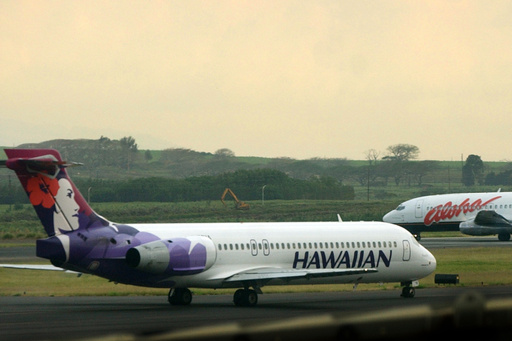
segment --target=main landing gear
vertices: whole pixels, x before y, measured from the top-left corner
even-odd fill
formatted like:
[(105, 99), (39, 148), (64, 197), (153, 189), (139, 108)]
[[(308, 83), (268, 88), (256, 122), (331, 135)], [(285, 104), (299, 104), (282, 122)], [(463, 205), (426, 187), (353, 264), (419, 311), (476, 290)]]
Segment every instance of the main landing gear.
[(236, 306), (245, 307), (251, 307), (256, 305), (258, 301), (258, 295), (256, 291), (251, 289), (245, 288), (247, 289), (238, 289), (235, 293), (233, 297), (233, 301)]
[(191, 303), (192, 299), (192, 295), (191, 291), (187, 288), (171, 288), (168, 295), (168, 300), (171, 305), (188, 305)]
[[(239, 289), (235, 292), (233, 297), (233, 301), (236, 306), (245, 307), (251, 307), (256, 305), (258, 301), (258, 292), (255, 290), (247, 288), (243, 289)], [(192, 300), (192, 295), (191, 291), (187, 288), (171, 288), (168, 295), (168, 302), (172, 305), (179, 305), (184, 306), (190, 304)]]
[(411, 282), (402, 282), (401, 285), (404, 286), (402, 289), (401, 297), (407, 298), (411, 298), (415, 296), (415, 289), (412, 285), (414, 284)]

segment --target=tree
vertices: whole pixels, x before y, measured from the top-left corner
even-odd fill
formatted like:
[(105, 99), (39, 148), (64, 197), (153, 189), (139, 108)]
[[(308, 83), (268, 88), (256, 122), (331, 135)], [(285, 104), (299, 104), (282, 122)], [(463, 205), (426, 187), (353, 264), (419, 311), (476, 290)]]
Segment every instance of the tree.
[(129, 172), (131, 165), (133, 162), (138, 151), (138, 146), (133, 137), (129, 136), (130, 137), (124, 137), (120, 139), (121, 153), (122, 163)]
[(383, 160), (388, 160), (389, 164), (389, 169), (394, 179), (396, 185), (399, 185), (403, 178), (408, 176), (410, 180), (410, 168), (408, 162), (409, 160), (417, 158), (419, 151), (418, 147), (413, 145), (405, 144), (398, 144), (387, 147), (387, 149), (390, 155), (384, 157)]
[(150, 150), (146, 150), (144, 156), (145, 160), (148, 162), (152, 160), (153, 158), (152, 154)]
[(483, 176), (484, 166), (483, 162), (480, 157), (481, 156), (471, 154), (468, 157), (465, 164), (462, 169), (462, 183), (466, 186), (473, 186), (477, 182), (482, 185), (483, 181)]
[(227, 148), (221, 148), (223, 149), (219, 149), (213, 154), (217, 157), (225, 158), (226, 157), (234, 157), (235, 155), (235, 153), (231, 150)]
[(385, 158), (392, 159), (398, 161), (408, 161), (412, 159), (417, 159), (419, 152), (419, 148), (416, 146), (408, 144), (397, 144), (388, 147), (387, 150), (391, 154)]

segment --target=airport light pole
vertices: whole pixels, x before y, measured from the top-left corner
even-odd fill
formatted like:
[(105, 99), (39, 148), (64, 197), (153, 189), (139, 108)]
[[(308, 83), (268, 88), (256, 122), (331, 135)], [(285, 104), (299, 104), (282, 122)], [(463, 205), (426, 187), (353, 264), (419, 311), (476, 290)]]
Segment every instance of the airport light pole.
[(265, 187), (268, 185), (264, 185), (262, 188), (262, 205), (264, 205), (264, 193)]

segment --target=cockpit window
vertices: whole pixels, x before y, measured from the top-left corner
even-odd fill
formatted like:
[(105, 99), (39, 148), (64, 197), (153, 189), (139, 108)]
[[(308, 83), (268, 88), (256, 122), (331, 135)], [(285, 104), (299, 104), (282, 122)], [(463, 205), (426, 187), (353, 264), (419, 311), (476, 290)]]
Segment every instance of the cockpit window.
[(405, 208), (406, 207), (402, 204), (401, 204), (395, 209), (398, 211), (404, 210)]

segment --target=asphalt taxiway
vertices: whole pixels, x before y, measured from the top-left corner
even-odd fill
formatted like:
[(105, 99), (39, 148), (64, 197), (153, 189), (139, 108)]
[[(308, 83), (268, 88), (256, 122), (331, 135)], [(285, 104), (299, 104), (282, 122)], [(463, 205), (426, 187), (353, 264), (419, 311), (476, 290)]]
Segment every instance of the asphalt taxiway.
[(207, 326), (222, 325), (228, 323), (243, 325), (263, 324), (285, 319), (312, 317), (327, 314), (340, 317), (348, 317), (369, 312), (381, 312), (384, 316), (390, 309), (426, 306), (437, 309), (452, 306), (459, 296), (468, 292), (477, 292), (489, 300), (497, 300), (512, 299), (512, 287), (504, 286), (472, 288), (452, 287), (418, 289), (416, 297), (409, 299), (400, 297), (400, 290), (385, 290), (342, 292), (270, 294), (261, 295), (258, 306), (250, 308), (234, 307), (231, 295), (218, 295), (196, 296), (190, 306), (171, 306), (166, 301), (166, 297), (145, 296), (129, 297), (0, 297), (0, 340), (73, 340), (120, 335), (125, 339), (149, 336), (171, 331), (190, 330)]

